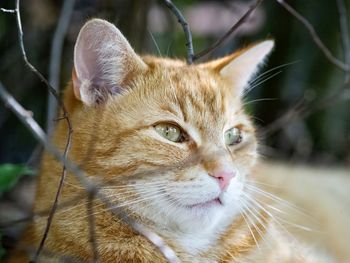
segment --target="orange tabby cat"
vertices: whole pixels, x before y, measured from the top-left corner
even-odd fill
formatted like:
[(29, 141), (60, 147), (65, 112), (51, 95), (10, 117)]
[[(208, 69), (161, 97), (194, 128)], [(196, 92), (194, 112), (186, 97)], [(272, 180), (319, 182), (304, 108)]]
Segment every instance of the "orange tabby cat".
[[(115, 206), (123, 206), (133, 218), (154, 231), (175, 251), (181, 262), (260, 262), (282, 263), (331, 262), (324, 258), (315, 258), (309, 249), (283, 236), (263, 205), (255, 200), (247, 179), (257, 157), (257, 142), (250, 118), (244, 113), (241, 100), (248, 82), (274, 46), (273, 41), (267, 40), (223, 58), (207, 63), (189, 66), (182, 61), (147, 56), (141, 57), (136, 54), (118, 29), (106, 21), (95, 19), (88, 22), (81, 30), (75, 48), (73, 78), (65, 93), (64, 100), (71, 117), (74, 129), (72, 147), (69, 156), (76, 163), (96, 182), (100, 184), (100, 190)], [(93, 252), (90, 241), (85, 192), (73, 174), (68, 174), (60, 199), (61, 203), (74, 199), (73, 204), (58, 211), (55, 216), (39, 262), (92, 262)], [(167, 262), (163, 256), (148, 239), (136, 233), (118, 218), (104, 205), (95, 200), (94, 206), (95, 226), (98, 255), (101, 262)], [(51, 207), (59, 181), (62, 165), (49, 156), (45, 155), (38, 184), (34, 211), (42, 211)], [(37, 217), (23, 237), (22, 247), (35, 249), (40, 241), (46, 222), (46, 217)], [(64, 148), (66, 140), (66, 124), (60, 121), (53, 139), (60, 149)], [(27, 256), (16, 251), (9, 262), (22, 262)]]

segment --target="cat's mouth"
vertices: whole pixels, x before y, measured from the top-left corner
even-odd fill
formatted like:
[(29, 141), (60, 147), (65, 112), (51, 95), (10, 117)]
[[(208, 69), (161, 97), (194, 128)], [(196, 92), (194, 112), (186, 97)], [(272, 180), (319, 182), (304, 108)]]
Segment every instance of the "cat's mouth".
[(179, 206), (184, 208), (194, 210), (192, 209), (199, 210), (223, 207), (224, 205), (224, 203), (222, 199), (222, 196), (220, 195), (212, 199), (206, 201), (190, 204), (185, 204), (181, 202), (176, 198), (174, 198), (170, 195), (166, 195), (169, 200), (172, 204), (176, 204)]
[(204, 208), (202, 209), (210, 208), (216, 206), (222, 206), (223, 204), (223, 203), (219, 197), (217, 197), (211, 200), (199, 203), (188, 205), (186, 205), (186, 208), (194, 209), (199, 208)]

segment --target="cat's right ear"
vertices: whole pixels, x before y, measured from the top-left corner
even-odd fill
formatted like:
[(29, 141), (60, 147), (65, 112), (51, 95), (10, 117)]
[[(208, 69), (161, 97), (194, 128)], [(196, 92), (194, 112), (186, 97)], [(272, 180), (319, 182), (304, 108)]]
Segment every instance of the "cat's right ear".
[(263, 65), (267, 57), (271, 52), (274, 46), (274, 40), (267, 40), (248, 47), (223, 58), (219, 59), (203, 64), (202, 67), (213, 69), (220, 74), (221, 77), (227, 80), (229, 84), (232, 89), (234, 95), (240, 97), (244, 94), (245, 90), (248, 86), (249, 82), (257, 72), (261, 65)]
[(134, 51), (128, 42), (119, 30), (112, 24), (104, 20), (98, 19), (93, 19), (86, 23), (80, 31), (75, 45), (74, 54), (74, 67), (72, 77), (75, 96), (86, 105), (94, 105), (104, 103), (110, 95), (119, 94), (127, 91), (128, 82), (134, 74), (138, 74), (146, 70), (147, 66), (139, 56)]

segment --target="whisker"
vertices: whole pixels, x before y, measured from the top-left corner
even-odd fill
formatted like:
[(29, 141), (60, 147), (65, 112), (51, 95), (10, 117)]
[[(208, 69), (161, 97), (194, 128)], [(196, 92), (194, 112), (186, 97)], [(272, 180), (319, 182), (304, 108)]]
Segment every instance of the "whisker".
[(265, 205), (272, 210), (273, 210), (279, 213), (286, 215), (287, 213), (286, 212), (271, 205)]
[(257, 200), (256, 200), (248, 195), (244, 194), (247, 199), (248, 202), (249, 200), (261, 209), (268, 215), (269, 215), (272, 220), (288, 235), (291, 239), (295, 241), (296, 240), (294, 236), (290, 233), (286, 227), (282, 225), (276, 217), (269, 211)]
[[(264, 223), (265, 222), (262, 222), (261, 218), (260, 218), (250, 209), (249, 205), (242, 200), (241, 200), (244, 207), (245, 207), (246, 211), (248, 211), (258, 222), (265, 230), (266, 232), (267, 228)], [(254, 223), (254, 227), (257, 231), (260, 236), (265, 242), (266, 243), (268, 243), (264, 237), (264, 234), (260, 228), (261, 227), (258, 227), (256, 223)]]
[(167, 48), (166, 56), (168, 57), (169, 55), (170, 50), (172, 43), (172, 41), (170, 41)]
[(262, 182), (255, 180), (251, 180), (247, 179), (244, 181), (253, 185), (253, 186), (256, 185), (268, 186), (268, 187), (280, 189), (284, 189), (286, 187), (281, 187), (280, 185), (270, 184)]
[(260, 247), (256, 238), (253, 232), (247, 219), (247, 215), (244, 210), (240, 207), (240, 211), (243, 218), (246, 223), (247, 226), (254, 240), (256, 245), (257, 245), (257, 246), (260, 251)]
[(118, 189), (128, 187), (143, 186), (147, 186), (167, 184), (172, 183), (170, 182), (165, 180), (163, 181), (154, 181), (148, 182), (142, 181), (135, 183), (126, 184), (118, 185), (114, 185), (102, 186), (99, 188), (106, 189)]
[(264, 101), (275, 101), (279, 99), (277, 98), (261, 98), (259, 99), (251, 100), (246, 102), (242, 104), (242, 107), (246, 106), (252, 103)]
[[(154, 195), (150, 195), (146, 197), (144, 197), (137, 199), (131, 200), (133, 201), (122, 202), (119, 204), (94, 212), (92, 215), (95, 216), (102, 213), (107, 212), (116, 208), (119, 208), (131, 205), (131, 204), (135, 204), (144, 202), (149, 200), (153, 198), (153, 197), (160, 196), (166, 194), (166, 193), (161, 194), (155, 193), (151, 193)], [(81, 217), (81, 219), (83, 219), (87, 218), (86, 214), (85, 216)], [(69, 223), (65, 225), (70, 225)], [(101, 205), (97, 205), (100, 206), (102, 206)], [(101, 204), (103, 205), (105, 204)]]
[(252, 191), (262, 195), (271, 199), (284, 205), (303, 215), (307, 217), (312, 218), (312, 216), (311, 216), (305, 212), (300, 208), (294, 204), (275, 195), (250, 184), (246, 184), (246, 188)]
[(281, 71), (279, 71), (273, 74), (268, 76), (257, 83), (256, 83), (253, 85), (252, 85), (244, 91), (242, 98), (243, 96), (243, 98), (247, 96), (253, 89), (269, 80), (274, 77), (280, 74), (281, 73), (283, 72)]
[(289, 66), (300, 62), (300, 60), (296, 60), (298, 61), (295, 61), (283, 64), (280, 65), (270, 69), (258, 75), (255, 79), (250, 82), (251, 86), (252, 85), (258, 81), (264, 76), (269, 73), (281, 68)]
[(282, 218), (277, 216), (278, 219), (284, 223), (294, 227), (298, 229), (300, 229), (304, 231), (311, 232), (317, 232), (321, 233), (323, 231), (318, 231), (309, 227), (308, 227), (298, 224), (288, 221)]
[(154, 44), (158, 52), (159, 56), (162, 56), (160, 49), (151, 31), (147, 28), (148, 33), (149, 33)]

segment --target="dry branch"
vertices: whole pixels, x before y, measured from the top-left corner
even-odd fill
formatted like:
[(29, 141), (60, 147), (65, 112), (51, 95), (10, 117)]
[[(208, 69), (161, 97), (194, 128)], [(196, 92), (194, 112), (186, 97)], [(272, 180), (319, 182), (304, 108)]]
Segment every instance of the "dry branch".
[(12, 9), (11, 9), (0, 8), (1, 11), (7, 13), (14, 13), (12, 14), (16, 13), (16, 10)]
[(90, 192), (88, 195), (87, 207), (88, 221), (89, 225), (89, 229), (90, 241), (93, 253), (93, 263), (98, 263), (99, 261), (98, 245), (97, 242), (95, 228), (95, 219), (93, 211), (93, 204), (95, 196), (95, 192)]
[(341, 61), (335, 57), (325, 45), (320, 38), (316, 32), (316, 31), (310, 22), (293, 8), (293, 7), (283, 0), (275, 0), (283, 7), (300, 22), (301, 22), (308, 31), (311, 36), (313, 41), (318, 47), (322, 52), (327, 59), (333, 64), (340, 69), (346, 72), (350, 72), (350, 66)]
[[(337, 0), (337, 4), (339, 15), (339, 22), (341, 35), (341, 39), (344, 52), (344, 59), (346, 64), (350, 66), (350, 38), (348, 25), (347, 10), (345, 4), (343, 0)], [(350, 72), (349, 70), (346, 74), (345, 78), (345, 82), (349, 81), (350, 79)]]
[(171, 10), (173, 14), (177, 17), (178, 21), (181, 25), (185, 34), (186, 42), (185, 44), (187, 48), (187, 62), (189, 65), (193, 63), (194, 52), (193, 47), (192, 35), (190, 29), (190, 28), (187, 22), (183, 16), (180, 10), (173, 4), (171, 0), (164, 0), (165, 5)]
[[(62, 7), (59, 18), (57, 26), (54, 34), (51, 47), (49, 69), (49, 82), (52, 87), (59, 93), (60, 83), (60, 78), (61, 60), (64, 41), (68, 28), (75, 4), (75, 0), (65, 0)], [(55, 97), (50, 94), (50, 91), (48, 95), (47, 112), (47, 127), (46, 129), (49, 135), (51, 134), (54, 127), (54, 122), (52, 121), (56, 118), (57, 112), (57, 102)]]
[[(16, 0), (16, 7), (15, 11), (18, 30), (18, 34), (20, 47), (25, 64), (29, 67), (31, 71), (37, 75), (42, 82), (44, 82), (47, 87), (58, 103), (63, 112), (63, 118), (67, 123), (67, 140), (63, 156), (66, 160), (68, 155), (71, 144), (71, 136), (73, 131), (70, 119), (67, 111), (63, 103), (55, 89), (51, 86), (41, 73), (30, 63), (27, 57), (24, 45), (20, 9), (20, 1)], [(34, 263), (39, 255), (44, 246), (45, 241), (49, 231), (54, 214), (56, 210), (59, 197), (67, 171), (65, 165), (63, 165), (60, 182), (51, 211), (48, 218), (47, 225), (43, 234), (43, 236), (37, 251), (34, 258)]]
[(340, 18), (341, 33), (346, 63), (343, 62), (334, 57), (330, 51), (322, 41), (309, 21), (283, 0), (275, 0), (300, 22), (302, 23), (309, 32), (313, 41), (331, 63), (346, 73), (346, 80), (344, 86), (337, 90), (333, 93), (314, 103), (308, 102), (303, 98), (294, 106), (288, 110), (279, 118), (265, 127), (262, 133), (265, 136), (269, 136), (286, 125), (300, 119), (305, 118), (317, 111), (330, 106), (341, 100), (349, 100), (348, 90), (350, 89), (349, 75), (350, 73), (350, 48), (349, 35), (347, 25), (347, 19), (345, 7), (343, 0), (337, 0)]
[(199, 52), (193, 56), (193, 61), (197, 60), (202, 57), (208, 55), (221, 45), (248, 19), (251, 14), (260, 4), (263, 0), (257, 0), (237, 22), (220, 38), (211, 46)]
[(350, 81), (346, 82), (340, 89), (338, 89), (332, 94), (312, 103), (310, 101), (308, 102), (303, 98), (279, 118), (273, 122), (263, 129), (262, 133), (265, 137), (271, 135), (283, 127), (297, 120), (305, 118), (318, 111), (328, 107), (342, 100), (350, 100)]
[(11, 93), (7, 92), (2, 83), (0, 81), (0, 96), (2, 99), (6, 107), (10, 107), (19, 119), (21, 119), (28, 129), (32, 130), (34, 135), (37, 140), (41, 141), (45, 141), (46, 137), (45, 133), (33, 118), (31, 113), (23, 108), (10, 94)]

